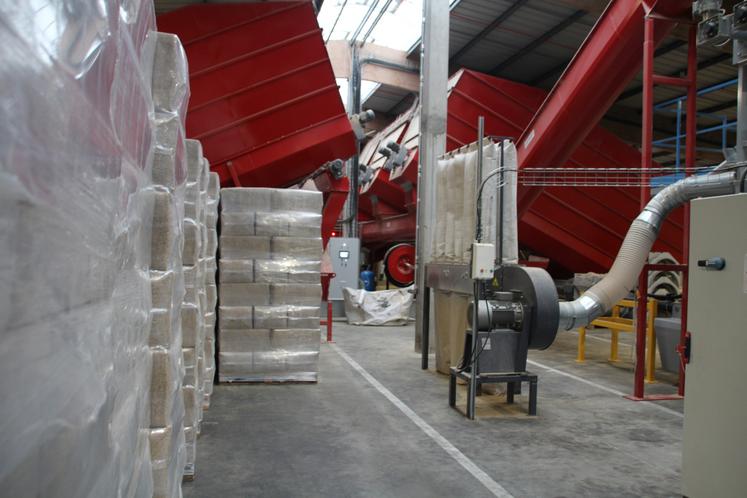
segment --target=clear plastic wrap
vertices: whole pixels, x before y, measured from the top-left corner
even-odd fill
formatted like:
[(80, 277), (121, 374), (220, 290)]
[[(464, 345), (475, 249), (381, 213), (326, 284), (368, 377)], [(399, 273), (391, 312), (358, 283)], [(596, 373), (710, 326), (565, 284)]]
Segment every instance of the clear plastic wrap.
[(262, 382), (266, 381), (279, 382), (291, 381), (296, 382), (309, 382), (316, 381), (318, 377), (318, 360), (320, 345), (319, 328), (311, 329), (232, 329), (221, 331), (221, 345), (220, 368), (221, 375), (235, 382)]
[(187, 175), (184, 117), (188, 95), (188, 77), (185, 54), (177, 36), (158, 32), (152, 39), (154, 54), (150, 73), (155, 109), (152, 120), (155, 131), (154, 163), (152, 172), (153, 194), (155, 198), (153, 237), (151, 246), (157, 258), (152, 258), (150, 275), (153, 300), (150, 345), (154, 360), (151, 381), (151, 414), (150, 427), (151, 455), (155, 497), (181, 497), (181, 484), (186, 457), (184, 430), (185, 409), (182, 386), (184, 375), (182, 349), (184, 341), (191, 341), (194, 317), (182, 305), (185, 289), (183, 266), (184, 247), (189, 241), (189, 234), (184, 218), (184, 203)]
[[(269, 259), (271, 252), (271, 242), (272, 238), (268, 236), (256, 236), (252, 235), (242, 236), (225, 235), (221, 234), (219, 243), (221, 254), (221, 259), (230, 260), (242, 260)], [(225, 226), (225, 220), (222, 225)]]
[(182, 384), (185, 411), (184, 420), (184, 431), (186, 450), (185, 475), (191, 478), (195, 476), (197, 435), (200, 431), (202, 416), (204, 393), (205, 363), (204, 347), (205, 339), (205, 315), (208, 310), (208, 299), (205, 284), (205, 274), (207, 270), (207, 262), (205, 257), (207, 194), (209, 174), (209, 167), (202, 154), (202, 147), (200, 141), (188, 139), (185, 141), (186, 159), (186, 180), (184, 204), (184, 243), (182, 253), (182, 260), (185, 279), (185, 292), (182, 307), (182, 320), (184, 335), (182, 347), (182, 356), (185, 372)]
[(255, 382), (270, 381), (313, 381), (317, 379), (320, 337), (319, 330), (319, 310), (321, 298), (320, 272), (322, 245), (320, 236), (322, 197), (318, 192), (288, 189), (232, 188), (221, 190), (221, 225), (219, 275), (220, 307), (218, 311), (218, 329), (221, 339), (219, 372), (221, 381)]
[(261, 283), (308, 283), (312, 284), (320, 282), (320, 265), (313, 260), (290, 258), (285, 258), (277, 260), (257, 260), (253, 263), (254, 271), (254, 282)]
[(150, 400), (152, 357), (149, 346), (151, 303), (150, 261), (154, 197), (149, 194), (154, 151), (153, 107), (148, 78), (148, 40), (156, 25), (152, 2), (113, 0), (94, 6), (86, 2), (38, 2), (6, 2), (0, 5), (0, 73), (0, 251), (4, 259), (0, 269), (0, 327), (0, 384), (4, 401), (0, 408), (0, 484), (3, 496), (110, 497), (152, 496), (154, 492), (151, 461)]
[(222, 255), (221, 259), (218, 264), (219, 270), (219, 280), (221, 284), (236, 283), (254, 283), (254, 259), (244, 260), (230, 260), (224, 259), (226, 255)]
[(219, 288), (220, 301), (222, 306), (227, 306), (270, 305), (270, 294), (271, 284), (265, 283), (222, 283), (221, 281)]
[(208, 178), (207, 187), (207, 197), (205, 213), (206, 241), (204, 254), (205, 258), (205, 270), (204, 275), (207, 298), (207, 306), (204, 317), (204, 365), (205, 371), (203, 389), (203, 407), (208, 409), (212, 392), (216, 367), (215, 360), (215, 341), (216, 311), (218, 292), (216, 284), (218, 239), (217, 229), (218, 209), (220, 198), (220, 182), (218, 174), (210, 171)]

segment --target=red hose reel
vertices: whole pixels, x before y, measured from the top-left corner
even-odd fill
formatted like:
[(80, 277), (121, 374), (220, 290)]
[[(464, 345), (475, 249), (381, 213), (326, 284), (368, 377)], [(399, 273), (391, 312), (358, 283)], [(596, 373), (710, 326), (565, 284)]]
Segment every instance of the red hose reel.
[(386, 253), (384, 257), (384, 272), (390, 283), (398, 287), (406, 287), (413, 284), (415, 273), (415, 248), (413, 244), (401, 243), (391, 247)]

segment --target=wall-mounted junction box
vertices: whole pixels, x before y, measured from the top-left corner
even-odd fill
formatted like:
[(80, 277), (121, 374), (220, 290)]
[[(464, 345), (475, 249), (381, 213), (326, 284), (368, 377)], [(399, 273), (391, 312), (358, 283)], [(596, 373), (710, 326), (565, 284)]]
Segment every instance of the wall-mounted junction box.
[(473, 242), (472, 247), (472, 263), (471, 278), (477, 280), (492, 280), (495, 260), (495, 248), (494, 244)]
[(335, 276), (330, 282), (328, 299), (333, 303), (333, 313), (335, 317), (344, 316), (343, 293), (342, 288), (347, 287), (355, 289), (359, 289), (360, 259), (360, 239), (354, 238), (332, 237), (329, 241), (327, 249)]

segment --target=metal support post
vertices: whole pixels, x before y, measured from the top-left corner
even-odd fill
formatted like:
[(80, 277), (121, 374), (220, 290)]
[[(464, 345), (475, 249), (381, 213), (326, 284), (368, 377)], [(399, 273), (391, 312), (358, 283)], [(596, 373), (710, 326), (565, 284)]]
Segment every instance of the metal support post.
[(745, 71), (747, 71), (747, 64), (741, 64), (737, 66), (738, 74), (737, 109), (737, 133), (735, 146), (736, 150), (737, 160), (741, 162), (747, 160), (747, 90), (745, 78)]
[[(467, 403), (467, 416), (470, 420), (475, 418), (475, 398), (479, 386), (477, 380), (479, 373), (477, 352), (479, 347), (478, 316), (478, 312), (481, 289), (480, 281), (475, 279), (473, 283), (472, 329), (472, 354), (469, 360), (471, 363)], [(479, 189), (482, 181), (481, 177), (483, 166), (484, 116), (479, 116), (478, 121), (478, 129), (477, 170), (475, 173), (475, 193), (476, 199), (479, 194)], [(476, 219), (476, 241), (481, 242), (480, 229), (480, 220)], [(475, 252), (472, 255), (474, 265)]]
[[(643, 66), (643, 91), (641, 167), (644, 171), (640, 194), (640, 212), (644, 209), (650, 198), (649, 176), (644, 172), (651, 167), (652, 157), (653, 123), (653, 104), (654, 51), (655, 47), (654, 34), (655, 18), (647, 16), (644, 21)], [(636, 315), (635, 369), (634, 376), (634, 398), (642, 398), (644, 393), (646, 329), (646, 310), (648, 283), (647, 272), (645, 266), (638, 279), (638, 285)]]
[(329, 343), (333, 342), (333, 331), (332, 327), (333, 317), (332, 301), (327, 301), (327, 318), (326, 322), (327, 334), (327, 342)]
[[(697, 63), (696, 25), (691, 25), (689, 29), (688, 62), (687, 77), (674, 79), (660, 77), (654, 74), (655, 23), (656, 19), (668, 23), (677, 22), (673, 19), (647, 16), (644, 25), (643, 76), (643, 90), (641, 166), (644, 171), (642, 178), (640, 207), (643, 211), (650, 198), (650, 177), (645, 171), (650, 168), (652, 163), (653, 115), (654, 110), (653, 97), (654, 84), (685, 86), (687, 91), (685, 175), (691, 174), (694, 167), (697, 135), (696, 128), (697, 111), (696, 102), (698, 92), (696, 79)], [(665, 395), (645, 396), (644, 388), (647, 362), (649, 366), (648, 380), (653, 380), (655, 356), (653, 345), (649, 345), (648, 362), (646, 354), (646, 343), (653, 343), (652, 337), (647, 342), (648, 317), (653, 314), (648, 310), (648, 272), (658, 265), (645, 264), (638, 280), (636, 309), (636, 331), (634, 385), (633, 394), (625, 397), (638, 401), (644, 400), (675, 399), (681, 397), (684, 391), (685, 368), (680, 367), (680, 383), (677, 395)], [(687, 267), (680, 265), (667, 265), (674, 270), (683, 272), (682, 324), (680, 344), (684, 344), (687, 327)], [(683, 260), (688, 261), (689, 243), (689, 204), (686, 204), (683, 228)]]
[[(423, 310), (422, 314), (423, 320), (423, 330), (428, 331), (430, 330), (430, 305), (431, 289), (425, 286), (421, 297), (423, 302), (422, 301)], [(424, 371), (428, 369), (430, 345), (430, 338), (428, 333), (426, 333), (422, 336), (421, 353), (421, 367)]]
[(420, 104), (421, 122), (421, 132), (419, 142), (419, 159), (417, 189), (417, 205), (415, 287), (416, 305), (415, 350), (419, 350), (424, 336), (430, 332), (427, 326), (428, 318), (424, 316), (426, 300), (423, 295), (427, 291), (425, 283), (426, 266), (431, 256), (432, 234), (435, 222), (435, 174), (438, 157), (445, 152), (446, 134), (449, 35), (449, 0), (430, 0), (423, 3), (423, 26), (421, 48)]
[[(347, 175), (350, 180), (350, 189), (344, 212), (343, 236), (353, 238), (358, 237), (359, 230), (357, 217), (359, 188), (359, 165), (360, 143), (356, 141), (356, 152), (347, 162)], [(350, 115), (360, 114), (361, 110), (361, 70), (357, 43), (351, 44), (351, 74), (348, 84), (348, 111)]]
[(473, 420), (475, 417), (475, 397), (478, 386), (477, 379), (479, 375), (478, 358), (477, 352), (480, 348), (478, 326), (478, 306), (480, 295), (480, 284), (479, 280), (474, 280), (473, 285), (472, 330), (472, 353), (470, 356), (469, 361), (471, 364), (468, 390), (467, 405), (467, 417)]

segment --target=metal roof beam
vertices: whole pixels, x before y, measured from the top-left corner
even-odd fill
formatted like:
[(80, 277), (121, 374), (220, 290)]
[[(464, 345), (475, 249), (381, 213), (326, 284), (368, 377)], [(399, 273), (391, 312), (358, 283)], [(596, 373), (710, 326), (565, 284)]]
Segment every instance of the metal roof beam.
[(704, 113), (712, 113), (732, 108), (736, 108), (738, 103), (737, 100), (733, 100), (717, 104), (700, 110), (697, 112)]
[[(562, 72), (568, 65), (572, 59), (569, 59), (568, 61), (558, 65), (538, 75), (528, 82), (529, 85), (536, 86), (546, 80), (558, 73)], [(675, 40), (658, 48), (655, 52), (655, 57), (663, 55), (677, 49), (686, 44), (686, 42), (682, 40)]]
[[(702, 70), (717, 64), (731, 59), (731, 54), (723, 53), (713, 57), (702, 61), (698, 63), (697, 69)], [(636, 95), (642, 92), (643, 87), (639, 86), (626, 91), (621, 94), (617, 100), (618, 102)], [(686, 72), (687, 68), (685, 67), (669, 73), (667, 76), (677, 76)]]
[[(638, 122), (628, 119), (622, 117), (606, 115), (603, 119), (605, 120), (640, 129), (640, 122)], [(677, 131), (660, 128), (654, 128), (654, 132), (661, 135), (668, 136), (674, 136)], [(700, 136), (698, 138), (698, 142), (702, 144), (721, 146), (721, 142), (715, 142), (711, 140), (705, 139)]]
[(553, 76), (563, 71), (567, 67), (571, 60), (569, 60), (557, 65), (535, 77), (528, 82), (527, 83), (532, 86), (536, 86)]
[(582, 10), (578, 10), (573, 13), (535, 39), (489, 71), (490, 74), (497, 75), (516, 62), (532, 52), (542, 44), (567, 28), (586, 15), (586, 11)]
[(509, 18), (529, 0), (515, 0), (513, 4), (510, 6), (473, 38), (469, 41), (453, 55), (449, 58), (449, 65), (456, 63), (462, 57), (489, 34)]

